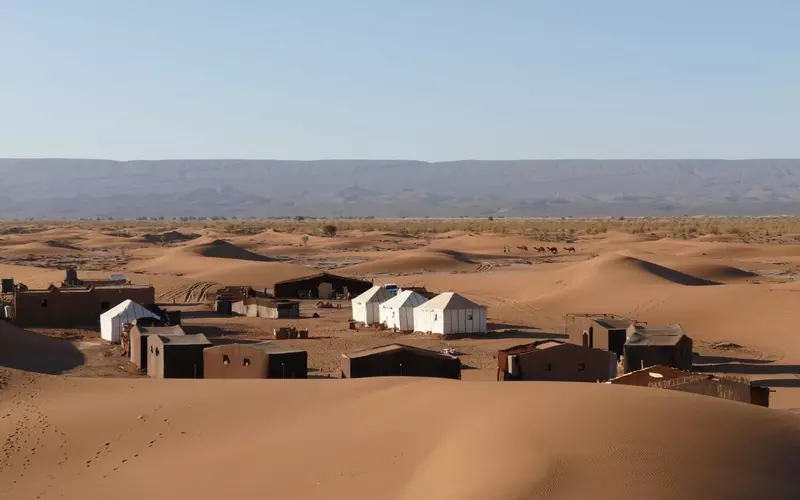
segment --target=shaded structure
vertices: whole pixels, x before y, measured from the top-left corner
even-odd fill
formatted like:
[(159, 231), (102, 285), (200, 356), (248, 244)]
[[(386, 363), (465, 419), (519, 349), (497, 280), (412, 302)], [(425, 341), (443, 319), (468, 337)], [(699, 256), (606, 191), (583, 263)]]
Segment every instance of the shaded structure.
[(543, 340), (498, 351), (498, 381), (516, 380), (529, 381), (603, 382), (617, 376), (617, 359), (615, 354), (609, 351), (552, 340)]
[(626, 330), (627, 337), (624, 347), (624, 374), (650, 366), (663, 365), (687, 371), (692, 369), (692, 339), (686, 335), (679, 324), (657, 325), (649, 325), (633, 324)]
[(341, 366), (341, 378), (356, 378), (386, 376), (412, 376), (460, 379), (461, 361), (455, 356), (435, 351), (402, 344), (391, 344), (342, 355)]
[(155, 290), (152, 286), (126, 285), (76, 287), (59, 288), (51, 285), (47, 290), (15, 290), (13, 302), (13, 322), (21, 326), (44, 327), (60, 327), (64, 328), (96, 325), (101, 314), (127, 300), (146, 305), (155, 304)]
[(438, 295), (434, 298), (414, 308), (414, 329), (421, 332), (448, 335), (487, 333), (487, 311), (484, 306), (477, 304), (454, 292), (447, 292)]
[(147, 337), (148, 358), (147, 365), (147, 372), (150, 377), (157, 378), (203, 378), (204, 373), (203, 360), (203, 350), (212, 344), (202, 333), (194, 335), (151, 335)]
[(363, 293), (373, 286), (371, 282), (358, 279), (340, 276), (323, 272), (318, 274), (295, 279), (276, 282), (273, 287), (273, 295), (277, 298), (296, 298), (331, 299), (337, 296), (351, 297)]
[(278, 319), (279, 318), (300, 318), (300, 303), (297, 301), (279, 299), (275, 300), (260, 298), (248, 298), (238, 302), (231, 303), (231, 312), (237, 314), (250, 317), (257, 317)]
[(308, 356), (306, 351), (268, 342), (252, 344), (242, 344), (238, 343), (221, 345), (206, 348), (203, 353), (204, 359), (204, 378), (260, 378), (299, 379), (307, 378), (307, 362)]
[(143, 326), (137, 323), (131, 328), (130, 335), (130, 361), (142, 371), (147, 371), (148, 351), (147, 340), (150, 335), (185, 335), (184, 330), (179, 326)]
[(237, 302), (242, 301), (250, 297), (254, 297), (256, 294), (252, 287), (245, 285), (231, 285), (218, 288), (216, 294), (216, 300), (218, 301)]
[(658, 365), (631, 372), (610, 380), (609, 384), (660, 388), (710, 396), (767, 407), (769, 406), (769, 399), (770, 389), (756, 385), (746, 378), (742, 377), (724, 376), (683, 371), (665, 365)]
[(374, 286), (365, 292), (359, 295), (352, 300), (352, 319), (366, 325), (370, 325), (379, 322), (379, 308), (381, 304), (392, 298), (391, 292), (381, 286)]
[(627, 328), (636, 321), (612, 314), (599, 314), (571, 313), (566, 315), (565, 324), (565, 332), (568, 336), (571, 343), (610, 351), (615, 353), (619, 359), (623, 354)]

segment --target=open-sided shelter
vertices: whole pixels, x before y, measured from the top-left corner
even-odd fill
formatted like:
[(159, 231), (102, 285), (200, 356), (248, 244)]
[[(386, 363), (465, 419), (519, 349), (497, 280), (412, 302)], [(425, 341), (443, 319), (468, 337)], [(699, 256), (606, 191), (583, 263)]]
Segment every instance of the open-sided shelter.
[(353, 278), (340, 276), (324, 272), (308, 276), (277, 282), (273, 284), (273, 294), (275, 298), (331, 299), (339, 295), (346, 296), (356, 296), (366, 291), (372, 286), (372, 282)]
[(627, 337), (624, 347), (624, 372), (626, 373), (657, 365), (663, 365), (687, 371), (692, 369), (692, 339), (687, 336), (679, 324), (659, 325), (649, 325), (633, 324), (627, 330)]
[(435, 351), (402, 344), (392, 344), (363, 350), (348, 354), (342, 354), (341, 374), (342, 378), (355, 378), (385, 376), (412, 376), (460, 379), (460, 360), (455, 356)]
[(288, 379), (307, 378), (307, 351), (267, 342), (253, 344), (245, 344), (237, 343), (214, 346), (204, 349), (204, 370), (205, 378), (271, 378)]
[(379, 322), (379, 308), (380, 304), (387, 301), (392, 298), (391, 294), (384, 288), (380, 286), (374, 286), (352, 300), (352, 315), (354, 320), (368, 325)]
[(485, 307), (475, 303), (456, 293), (447, 292), (438, 295), (432, 299), (414, 308), (414, 327), (415, 331), (448, 335), (487, 333), (487, 312)]
[(203, 378), (204, 374), (203, 357), (203, 350), (212, 344), (202, 333), (192, 335), (150, 335), (147, 339), (148, 353), (147, 372), (150, 377), (157, 378)]
[(185, 335), (184, 330), (179, 326), (144, 326), (137, 322), (132, 328), (130, 334), (130, 360), (142, 371), (147, 371), (148, 352), (147, 343), (147, 338), (151, 335)]
[(543, 340), (537, 342), (521, 345), (498, 351), (498, 380), (556, 381), (577, 382), (602, 382), (617, 377), (617, 359), (615, 354), (608, 351), (552, 340)]
[(110, 342), (119, 343), (122, 330), (122, 325), (126, 323), (133, 323), (136, 319), (144, 317), (150, 317), (160, 321), (160, 317), (156, 314), (131, 300), (126, 300), (100, 315), (101, 331), (101, 337)]
[(414, 308), (425, 303), (429, 300), (422, 295), (414, 291), (408, 290), (403, 290), (395, 296), (379, 305), (379, 322), (390, 328), (406, 332), (414, 332)]
[(241, 301), (233, 303), (231, 309), (233, 313), (250, 317), (257, 317), (278, 319), (279, 318), (300, 318), (300, 303), (297, 301), (280, 299), (274, 300), (262, 298), (248, 298)]

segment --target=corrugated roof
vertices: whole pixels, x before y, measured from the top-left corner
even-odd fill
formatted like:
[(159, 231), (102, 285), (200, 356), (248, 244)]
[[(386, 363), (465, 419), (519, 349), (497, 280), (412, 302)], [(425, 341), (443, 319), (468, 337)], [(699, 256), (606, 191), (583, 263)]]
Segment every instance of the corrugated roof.
[(136, 326), (141, 335), (145, 336), (150, 335), (185, 335), (185, 331), (179, 325), (173, 326), (140, 326)]
[(396, 295), (396, 296), (382, 303), (380, 307), (389, 309), (396, 308), (411, 308), (416, 307), (427, 302), (429, 300), (422, 295), (414, 291), (408, 290), (404, 290)]
[(563, 345), (566, 343), (560, 341), (547, 339), (525, 344), (515, 346), (505, 349), (501, 349), (500, 352), (503, 352), (509, 355), (517, 355), (538, 350), (542, 350)]
[[(699, 376), (702, 374), (682, 371), (674, 368), (662, 365), (657, 365), (627, 373), (608, 381), (612, 384), (635, 385), (647, 386), (649, 383), (667, 380), (671, 380), (691, 376)], [(710, 374), (707, 378), (711, 378)]]
[(386, 289), (381, 286), (374, 286), (365, 292), (352, 299), (353, 303), (374, 303), (376, 302), (381, 303), (387, 301), (392, 298), (391, 294)]
[(608, 329), (627, 329), (634, 322), (626, 319), (611, 319), (599, 318), (592, 320), (596, 323)]
[(156, 335), (165, 345), (211, 345), (211, 342), (202, 334), (194, 334), (192, 335)]
[(408, 345), (395, 343), (357, 351), (347, 354), (342, 354), (343, 357), (352, 358), (350, 359), (391, 352), (405, 350), (413, 352), (417, 354), (443, 359), (458, 359), (454, 356), (437, 351), (436, 351)]
[(686, 335), (679, 324), (657, 325), (648, 325), (632, 324), (627, 330), (627, 339), (625, 343), (626, 346), (674, 346)]
[(463, 309), (473, 309), (484, 308), (484, 306), (475, 303), (455, 292), (446, 292), (438, 295), (420, 306), (419, 307), (428, 310)]

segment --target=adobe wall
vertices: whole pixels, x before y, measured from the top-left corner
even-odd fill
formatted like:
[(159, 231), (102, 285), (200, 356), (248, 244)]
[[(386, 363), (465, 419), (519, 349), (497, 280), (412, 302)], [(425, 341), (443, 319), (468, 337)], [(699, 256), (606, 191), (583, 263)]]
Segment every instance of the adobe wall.
[[(567, 344), (563, 346), (533, 351), (515, 356), (519, 374), (517, 380), (540, 381), (560, 381), (587, 382), (606, 381), (616, 375), (611, 367), (616, 366), (616, 356), (612, 353), (603, 350), (579, 347)], [(584, 369), (580, 370), (580, 364), (584, 364)]]
[(110, 309), (128, 299), (143, 305), (155, 303), (155, 292), (153, 288), (137, 288), (121, 288), (78, 290), (68, 290), (54, 289), (47, 292), (16, 292), (15, 300), (14, 323), (20, 326), (64, 328), (84, 326), (92, 326), (98, 324), (100, 315), (106, 311), (101, 307), (106, 301)]

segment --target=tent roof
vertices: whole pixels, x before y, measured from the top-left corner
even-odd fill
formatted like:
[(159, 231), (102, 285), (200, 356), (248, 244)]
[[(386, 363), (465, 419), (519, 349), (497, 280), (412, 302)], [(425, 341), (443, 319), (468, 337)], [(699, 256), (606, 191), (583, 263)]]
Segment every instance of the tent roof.
[(383, 354), (391, 352), (405, 351), (416, 354), (439, 359), (446, 359), (448, 360), (459, 359), (455, 356), (437, 351), (404, 344), (395, 343), (361, 350), (346, 354), (342, 354), (343, 357), (351, 359)]
[(438, 295), (434, 298), (421, 305), (422, 308), (430, 310), (434, 309), (438, 310), (451, 309), (473, 309), (484, 308), (484, 306), (477, 304), (454, 292), (446, 292)]
[(211, 345), (211, 342), (202, 334), (193, 334), (191, 335), (156, 335), (157, 338), (161, 340), (163, 344), (167, 345)]
[(627, 339), (625, 343), (626, 346), (673, 346), (678, 344), (686, 335), (679, 324), (657, 325), (646, 325), (634, 324), (629, 327), (627, 331)]
[(428, 301), (424, 296), (414, 291), (408, 290), (404, 290), (392, 298), (381, 304), (381, 308), (412, 308), (420, 305)]
[(114, 318), (122, 316), (132, 320), (142, 317), (150, 317), (159, 319), (159, 316), (129, 299), (127, 299), (116, 306), (101, 314), (101, 318)]
[(368, 303), (377, 302), (384, 302), (392, 298), (390, 293), (387, 290), (380, 286), (373, 286), (368, 290), (353, 299), (354, 302), (364, 302)]

